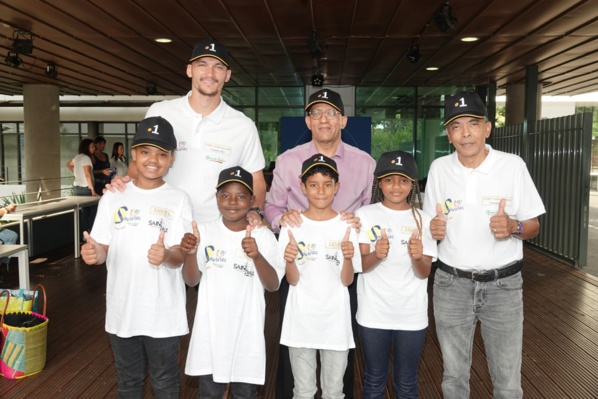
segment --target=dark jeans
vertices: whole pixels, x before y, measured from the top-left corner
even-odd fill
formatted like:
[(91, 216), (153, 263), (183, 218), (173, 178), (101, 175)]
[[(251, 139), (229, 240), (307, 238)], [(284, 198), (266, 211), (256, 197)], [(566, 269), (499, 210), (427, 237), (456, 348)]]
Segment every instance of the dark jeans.
[(146, 336), (137, 336), (129, 338), (121, 338), (113, 334), (109, 334), (111, 344), (114, 355), (117, 374), (118, 394), (119, 399), (143, 398), (146, 373), (148, 367), (155, 398), (179, 399), (180, 387), (178, 358), (179, 356), (179, 341), (180, 337), (154, 338)]
[[(279, 361), (277, 373), (276, 388), (276, 399), (292, 399), (294, 384), (288, 347), (284, 345), (279, 345)], [(354, 399), (354, 372), (355, 350), (350, 348), (348, 356), (348, 361), (347, 366), (343, 380), (343, 392), (346, 399)], [(354, 339), (357, 340), (357, 324), (355, 318), (357, 307), (357, 284), (358, 274), (356, 274), (353, 283), (348, 287), (350, 299), (351, 317), (352, 327)], [(284, 276), (279, 289), (280, 317), (280, 323), (282, 324), (287, 299), (289, 290), (289, 284)]]
[[(94, 223), (97, 211), (97, 205), (93, 205), (80, 208), (80, 216), (79, 220), (80, 224), (80, 236), (82, 237), (84, 231), (90, 233)], [(74, 195), (79, 196), (91, 196), (92, 194), (90, 188), (77, 186), (73, 186), (73, 191)]]
[(416, 331), (388, 330), (368, 328), (359, 325), (360, 341), (364, 358), (363, 399), (369, 399), (380, 398), (384, 397), (389, 371), (389, 356), (392, 347), (393, 361), (393, 383), (395, 398), (418, 398), (418, 369), (427, 329)]
[[(200, 376), (200, 388), (198, 398), (207, 399), (222, 399), (228, 384), (224, 383), (218, 383), (213, 381), (213, 375)], [(234, 399), (255, 399), (258, 397), (257, 392), (257, 385), (246, 383), (240, 383), (230, 382), (230, 394), (232, 394)]]

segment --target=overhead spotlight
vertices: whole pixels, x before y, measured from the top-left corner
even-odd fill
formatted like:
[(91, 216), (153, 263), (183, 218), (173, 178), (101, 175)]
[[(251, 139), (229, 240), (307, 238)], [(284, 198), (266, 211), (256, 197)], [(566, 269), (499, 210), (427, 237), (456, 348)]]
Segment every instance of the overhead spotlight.
[(156, 95), (157, 93), (157, 88), (156, 84), (148, 82), (146, 86), (146, 94), (149, 95)]
[(313, 57), (314, 56), (319, 56), (322, 52), (322, 50), (318, 42), (318, 36), (317, 31), (313, 30), (310, 37), (307, 41), (307, 43), (309, 50)]
[(58, 74), (56, 65), (53, 63), (48, 63), (45, 69), (45, 75), (51, 78), (56, 78)]
[(13, 51), (8, 51), (8, 52), (5, 58), (5, 63), (9, 66), (14, 68), (18, 68), (22, 61), (19, 56), (19, 54)]
[(413, 63), (417, 63), (421, 57), (421, 55), (419, 49), (419, 45), (414, 43), (410, 47), (407, 54), (407, 58)]
[(435, 17), (435, 21), (441, 31), (445, 33), (450, 33), (454, 31), (458, 20), (457, 18), (452, 16), (452, 8), (447, 0), (442, 5), (440, 9), (439, 14)]
[(323, 74), (319, 73), (314, 73), (311, 80), (312, 86), (319, 87), (323, 86), (324, 82), (324, 78)]
[(20, 54), (28, 55), (32, 54), (33, 50), (33, 38), (31, 33), (23, 30), (15, 30), (13, 33), (13, 51)]

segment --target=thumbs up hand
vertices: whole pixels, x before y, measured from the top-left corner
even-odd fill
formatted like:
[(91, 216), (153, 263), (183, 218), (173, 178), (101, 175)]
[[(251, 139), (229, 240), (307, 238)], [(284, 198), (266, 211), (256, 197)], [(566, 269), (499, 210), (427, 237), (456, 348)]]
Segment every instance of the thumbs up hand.
[(350, 234), (351, 230), (351, 227), (347, 227), (346, 233), (345, 234), (341, 243), (341, 248), (343, 255), (344, 259), (351, 259), (354, 255), (354, 248), (353, 244), (349, 239)]
[(440, 204), (436, 204), (436, 212), (437, 214), (435, 218), (431, 220), (430, 225), (430, 230), (432, 237), (436, 240), (441, 240), (445, 238), (446, 232), (446, 218), (443, 212), (442, 213), (442, 208)]
[(164, 243), (164, 235), (165, 235), (164, 231), (160, 231), (158, 239), (156, 243), (152, 244), (148, 252), (148, 262), (153, 265), (158, 266), (163, 263), (166, 256), (166, 249)]
[(86, 242), (82, 245), (80, 253), (85, 263), (89, 265), (93, 265), (103, 263), (103, 259), (100, 263), (101, 253), (101, 249), (98, 243), (91, 237), (86, 230), (83, 235)]
[(180, 247), (181, 251), (184, 255), (194, 255), (197, 251), (198, 246), (200, 242), (200, 234), (197, 225), (196, 221), (192, 220), (192, 227), (193, 233), (185, 233), (181, 241)]
[(291, 231), (292, 230), (288, 230), (289, 239), (289, 243), (287, 245), (285, 249), (284, 256), (285, 261), (289, 263), (293, 263), (295, 260), (297, 256), (298, 252), (298, 246), (296, 241)]
[(502, 198), (499, 203), (497, 213), (490, 218), (490, 229), (495, 238), (498, 239), (508, 238), (511, 233), (509, 227), (509, 223), (510, 219), (508, 215), (504, 211), (506, 203), (506, 199)]
[(421, 239), (419, 235), (419, 230), (415, 228), (409, 240), (408, 245), (408, 253), (411, 259), (416, 261), (422, 259), (423, 253), (423, 245)]
[(381, 238), (380, 238), (376, 241), (375, 248), (376, 257), (381, 260), (386, 258), (388, 256), (389, 248), (389, 241), (388, 236), (386, 232), (386, 228), (384, 228), (381, 232)]
[(246, 228), (246, 234), (242, 241), (242, 246), (245, 253), (249, 258), (254, 259), (259, 255), (259, 250), (255, 238), (251, 237), (252, 226), (248, 225)]

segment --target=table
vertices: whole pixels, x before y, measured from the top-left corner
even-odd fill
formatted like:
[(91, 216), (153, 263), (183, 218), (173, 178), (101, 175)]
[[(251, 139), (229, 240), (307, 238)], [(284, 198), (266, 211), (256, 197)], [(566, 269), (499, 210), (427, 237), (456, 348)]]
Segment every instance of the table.
[(21, 289), (30, 290), (29, 265), (29, 254), (27, 245), (0, 245), (0, 257), (8, 257), (15, 256), (18, 258), (19, 276), (19, 285)]
[(70, 197), (62, 197), (33, 203), (17, 204), (17, 208), (14, 212), (4, 215), (2, 219), (7, 220), (18, 221), (20, 230), (20, 243), (25, 245), (24, 225), (27, 221), (28, 227), (27, 242), (30, 252), (34, 254), (33, 247), (33, 219), (40, 219), (59, 215), (68, 212), (74, 212), (74, 254), (76, 258), (80, 257), (79, 210), (84, 207), (96, 205), (101, 197), (97, 196), (72, 196)]

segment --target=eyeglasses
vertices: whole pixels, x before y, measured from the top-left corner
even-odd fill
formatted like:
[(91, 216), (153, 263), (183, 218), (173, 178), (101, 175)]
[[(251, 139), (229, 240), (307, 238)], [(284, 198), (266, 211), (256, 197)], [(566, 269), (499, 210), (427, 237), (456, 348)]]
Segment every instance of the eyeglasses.
[(336, 117), (336, 115), (340, 114), (340, 112), (336, 110), (332, 109), (327, 109), (329, 110), (324, 111), (317, 109), (315, 110), (309, 111), (309, 115), (311, 119), (316, 120), (317, 120), (321, 119), (322, 115), (326, 115), (327, 119), (331, 119)]

